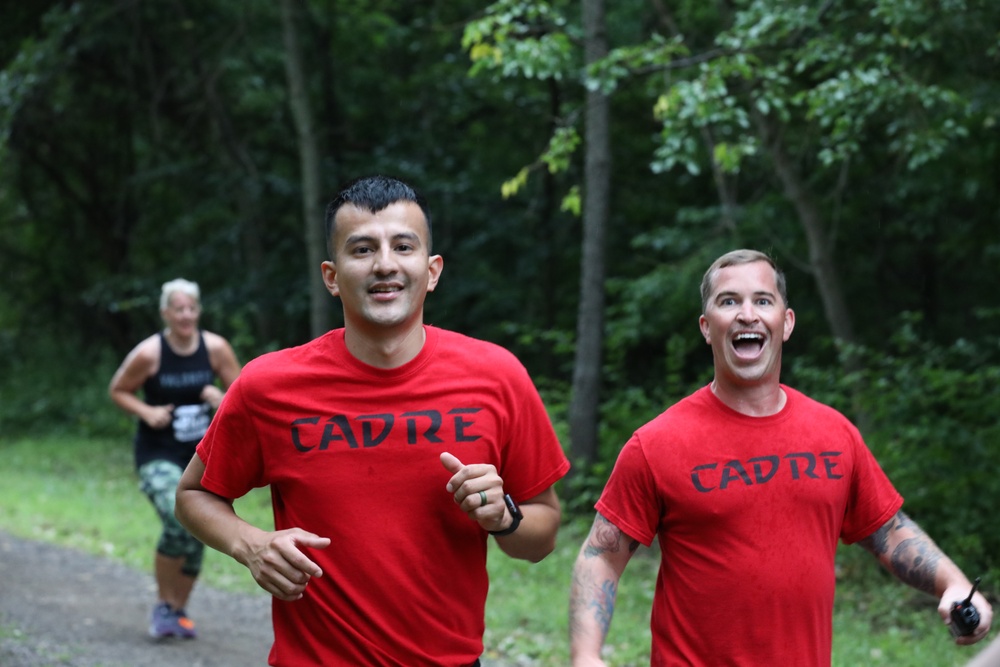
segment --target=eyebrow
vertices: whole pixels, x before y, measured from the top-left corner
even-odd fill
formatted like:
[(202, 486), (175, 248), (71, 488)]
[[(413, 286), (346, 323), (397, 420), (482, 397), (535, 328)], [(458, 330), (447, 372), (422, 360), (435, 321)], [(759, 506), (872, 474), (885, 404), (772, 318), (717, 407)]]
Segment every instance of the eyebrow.
[[(736, 291), (726, 291), (724, 292), (720, 292), (716, 295), (714, 300), (718, 300), (724, 298), (741, 296), (741, 293)], [(774, 299), (775, 295), (773, 292), (765, 290), (760, 290), (752, 293), (751, 297), (758, 297), (765, 296)]]

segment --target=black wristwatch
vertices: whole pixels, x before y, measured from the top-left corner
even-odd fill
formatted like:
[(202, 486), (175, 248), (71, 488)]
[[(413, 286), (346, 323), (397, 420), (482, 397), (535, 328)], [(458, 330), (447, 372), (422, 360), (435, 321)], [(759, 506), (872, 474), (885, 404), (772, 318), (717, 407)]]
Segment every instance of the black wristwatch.
[(498, 536), (502, 536), (511, 534), (518, 528), (523, 516), (517, 504), (509, 494), (505, 494), (504, 499), (505, 504), (513, 519), (512, 523), (508, 528), (498, 531), (488, 531), (491, 535)]

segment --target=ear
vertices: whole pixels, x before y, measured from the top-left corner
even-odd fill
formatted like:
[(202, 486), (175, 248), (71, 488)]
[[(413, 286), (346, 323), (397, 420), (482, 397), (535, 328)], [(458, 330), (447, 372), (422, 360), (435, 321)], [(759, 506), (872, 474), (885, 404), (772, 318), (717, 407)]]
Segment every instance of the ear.
[(795, 325), (795, 315), (793, 310), (789, 308), (785, 312), (783, 331), (783, 342), (788, 342)]
[(429, 277), (427, 289), (428, 292), (433, 292), (440, 278), (443, 268), (443, 257), (440, 255), (434, 255), (429, 257), (428, 269)]
[(699, 318), (699, 327), (704, 339), (707, 344), (711, 345), (711, 341), (710, 330), (708, 322), (703, 313)]
[(339, 287), (337, 283), (337, 271), (336, 264), (331, 261), (324, 261), (321, 265), (321, 269), (324, 283), (328, 291), (334, 296), (339, 296)]

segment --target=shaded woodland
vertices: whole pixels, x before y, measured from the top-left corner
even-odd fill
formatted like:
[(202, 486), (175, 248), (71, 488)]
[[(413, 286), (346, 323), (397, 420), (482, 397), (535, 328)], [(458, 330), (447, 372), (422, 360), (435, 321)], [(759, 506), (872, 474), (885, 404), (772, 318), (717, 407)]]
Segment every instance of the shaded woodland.
[(969, 568), (996, 568), (1000, 545), (990, 514), (1000, 495), (996, 477), (1000, 370), (1000, 264), (1000, 5), (990, 0), (789, 3), (776, 0), (470, 1), (198, 0), (39, 1), (5, 5), (0, 17), (0, 437), (54, 428), (81, 434), (127, 431), (104, 397), (111, 370), (132, 345), (156, 328), (159, 284), (180, 275), (202, 284), (205, 327), (229, 337), (244, 361), (270, 349), (301, 343), (339, 323), (339, 306), (319, 285), (323, 205), (351, 177), (378, 172), (400, 176), (425, 192), (433, 212), (433, 250), (446, 258), (441, 287), (428, 299), (428, 322), (500, 343), (517, 353), (537, 381), (576, 467), (562, 492), (570, 511), (587, 511), (629, 432), (710, 378), (710, 354), (697, 332), (700, 276), (712, 258), (737, 246), (770, 251), (786, 270), (797, 326), (786, 352), (785, 380), (851, 415), (906, 498), (908, 511)]

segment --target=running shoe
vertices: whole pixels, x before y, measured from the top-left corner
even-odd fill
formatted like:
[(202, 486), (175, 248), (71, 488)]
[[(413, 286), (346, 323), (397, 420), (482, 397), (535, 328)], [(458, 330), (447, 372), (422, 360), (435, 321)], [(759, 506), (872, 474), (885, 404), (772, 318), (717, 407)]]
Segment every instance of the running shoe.
[(176, 616), (176, 621), (178, 629), (177, 635), (185, 639), (191, 639), (196, 638), (197, 634), (195, 624), (193, 620), (187, 616), (184, 609), (180, 609), (175, 612)]
[(187, 616), (184, 610), (173, 610), (166, 602), (160, 602), (153, 608), (149, 630), (149, 636), (156, 640), (174, 637), (178, 637), (186, 639), (192, 639), (196, 637), (195, 622)]

